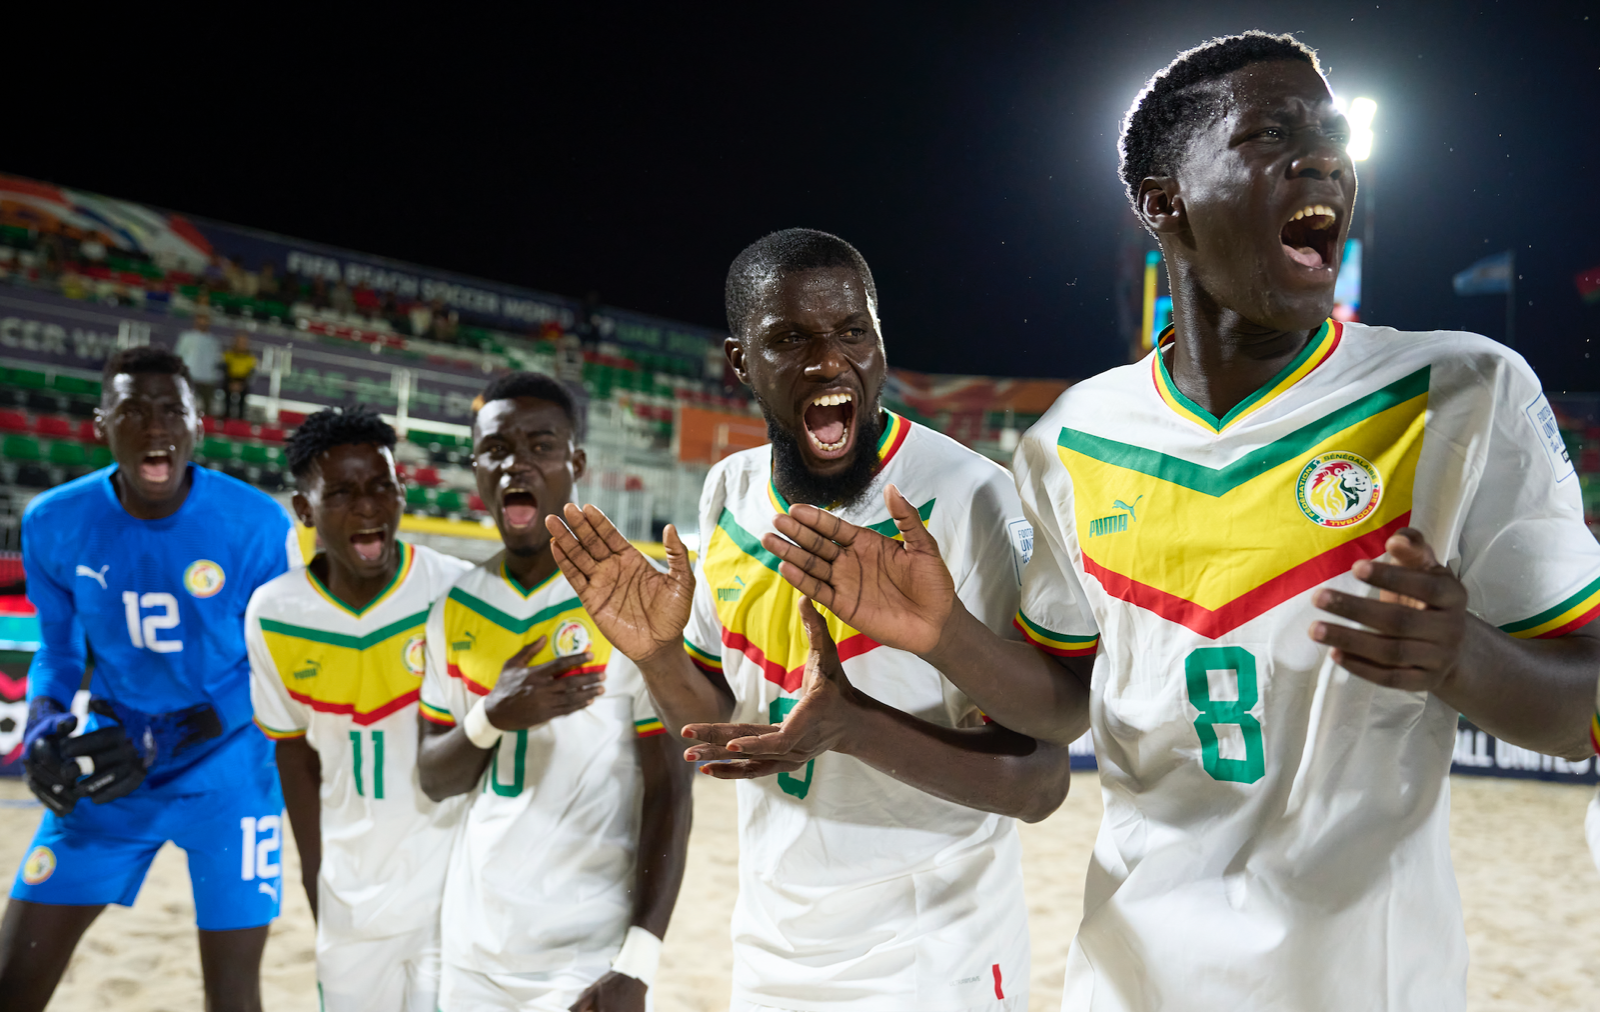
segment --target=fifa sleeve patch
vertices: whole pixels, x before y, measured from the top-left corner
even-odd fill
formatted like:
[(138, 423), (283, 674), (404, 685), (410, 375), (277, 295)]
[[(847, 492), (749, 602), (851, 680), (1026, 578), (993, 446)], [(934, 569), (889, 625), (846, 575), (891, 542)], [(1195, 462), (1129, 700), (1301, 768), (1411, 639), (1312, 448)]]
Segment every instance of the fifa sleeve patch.
[(257, 718), (252, 718), (255, 725), (270, 739), (277, 741), (286, 740), (305, 737), (307, 729), (280, 730), (272, 728), (262, 722)]
[(451, 713), (447, 710), (429, 705), (427, 702), (419, 700), (419, 715), (424, 719), (439, 726), (450, 727), (456, 726), (457, 722)]
[(1541, 393), (1525, 406), (1524, 412), (1537, 435), (1553, 471), (1555, 481), (1559, 483), (1574, 475), (1575, 470), (1561, 435), (1555, 415), (1545, 396)]
[(636, 738), (646, 738), (666, 734), (664, 726), (658, 716), (646, 719), (633, 721)]
[(1037, 648), (1054, 656), (1067, 657), (1092, 657), (1097, 652), (1099, 635), (1078, 636), (1054, 632), (1032, 621), (1019, 610), (1012, 623), (1022, 634), (1026, 640)]
[(723, 665), (720, 655), (703, 650), (685, 638), (683, 647), (693, 663), (698, 667), (707, 672), (719, 674), (723, 672)]

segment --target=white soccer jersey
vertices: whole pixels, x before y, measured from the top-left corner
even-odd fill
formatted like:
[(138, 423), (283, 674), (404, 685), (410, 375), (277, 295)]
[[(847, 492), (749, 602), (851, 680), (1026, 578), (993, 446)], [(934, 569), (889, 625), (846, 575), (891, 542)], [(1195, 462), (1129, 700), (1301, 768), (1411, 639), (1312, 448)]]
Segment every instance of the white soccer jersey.
[(401, 561), (393, 583), (357, 613), (332, 596), (309, 568), (292, 570), (257, 589), (250, 602), (245, 620), (257, 725), (273, 739), (304, 736), (320, 758), (322, 855), (318, 881), (318, 947), (342, 940), (370, 940), (409, 933), (436, 923), (451, 841), (463, 805), (453, 800), (437, 805), (420, 790), (417, 771), (417, 704), (424, 666), (423, 631), (430, 606), (469, 565), (461, 560), (400, 542)]
[(1314, 620), (1341, 621), (1311, 606), (1314, 587), (1376, 594), (1348, 573), (1355, 560), (1377, 557), (1391, 532), (1415, 526), (1468, 588), (1473, 612), (1518, 637), (1558, 635), (1591, 619), (1600, 603), (1600, 547), (1584, 526), (1577, 481), (1536, 378), (1519, 356), (1484, 338), (1459, 332), (1411, 333), (1328, 322), (1278, 376), (1219, 420), (1179, 393), (1157, 354), (1072, 387), (1026, 436), (1016, 456), (1016, 478), (1037, 538), (1024, 578), (1021, 626), (1036, 646), (1061, 655), (1096, 652), (1090, 713), (1106, 808), (1086, 888), (1084, 920), (1069, 957), (1063, 1009), (1100, 1011), (1175, 1008), (1458, 1010), (1465, 1005), (1466, 942), (1449, 850), (1447, 781), (1457, 714), (1436, 696), (1379, 687), (1337, 666), (1307, 632)]
[[(849, 756), (829, 752), (808, 763), (805, 771), (737, 782), (740, 815), (740, 889), (733, 922), (735, 1002), (788, 1009), (863, 1012), (948, 1012), (992, 1005), (998, 996), (1026, 996), (1029, 950), (1015, 821), (935, 798)], [(723, 673), (735, 697), (733, 722), (778, 723), (798, 699), (808, 644), (796, 607), (800, 595), (777, 573), (778, 560), (759, 545), (775, 514), (788, 508), (771, 481), (770, 448), (761, 447), (732, 455), (710, 471), (700, 504), (703, 549), (686, 647), (697, 664)], [(937, 540), (963, 602), (981, 621), (1009, 636), (1018, 584), (1025, 520), (1006, 471), (942, 435), (888, 413), (879, 474), (859, 505), (836, 511), (845, 520), (898, 536), (882, 502), (882, 487), (893, 482), (919, 510)], [(983, 717), (963, 694), (917, 656), (879, 645), (819, 608), (834, 636), (845, 671), (855, 687), (893, 707), (944, 727), (977, 726)]]
[(464, 574), (430, 612), (422, 716), (450, 727), (495, 686), (505, 661), (542, 634), (550, 640), (529, 663), (535, 665), (589, 649), (595, 659), (572, 673), (606, 671), (605, 693), (583, 710), (502, 737), (469, 807), (451, 859), (443, 912), (443, 962), (482, 974), (556, 974), (590, 967), (597, 978), (620, 947), (633, 916), (642, 783), (636, 739), (664, 733), (637, 667), (602, 637), (559, 570), (536, 588), (522, 588), (504, 567), (503, 553)]

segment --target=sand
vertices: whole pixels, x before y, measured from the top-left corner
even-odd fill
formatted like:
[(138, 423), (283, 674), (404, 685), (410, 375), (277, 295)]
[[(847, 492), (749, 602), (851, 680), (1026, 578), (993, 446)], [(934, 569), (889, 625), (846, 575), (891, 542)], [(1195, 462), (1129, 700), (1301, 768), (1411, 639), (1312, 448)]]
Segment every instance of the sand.
[[(1600, 1011), (1600, 877), (1590, 860), (1581, 827), (1590, 791), (1572, 786), (1455, 776), (1452, 841), (1473, 960), (1469, 972), (1469, 1007), (1476, 1012)], [(160, 853), (134, 908), (110, 907), (87, 933), (50, 1008), (59, 1012), (199, 1012), (202, 1007), (189, 887), (183, 853), (169, 846)], [(656, 997), (657, 1012), (723, 1012), (727, 1007), (731, 959), (727, 925), (736, 886), (736, 824), (732, 785), (701, 778), (696, 785), (696, 817), (683, 896), (665, 944)], [(1083, 878), (1102, 808), (1093, 774), (1079, 777), (1065, 806), (1048, 821), (1022, 829), (1034, 951), (1031, 1010), (1056, 1010), (1066, 952), (1081, 912)], [(316, 1012), (312, 929), (292, 845), (285, 848), (285, 913), (273, 926), (263, 966), (263, 998), (268, 1012)], [(28, 797), (19, 782), (0, 780), (0, 860), (9, 875), (22, 859), (41, 809), (16, 806)]]

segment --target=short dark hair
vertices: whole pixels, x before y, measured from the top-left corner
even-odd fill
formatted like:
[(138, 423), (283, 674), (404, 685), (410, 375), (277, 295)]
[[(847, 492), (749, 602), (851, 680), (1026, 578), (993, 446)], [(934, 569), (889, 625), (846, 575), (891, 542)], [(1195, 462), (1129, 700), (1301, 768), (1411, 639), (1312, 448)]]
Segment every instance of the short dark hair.
[(878, 300), (874, 279), (865, 259), (852, 245), (837, 236), (813, 229), (793, 228), (767, 234), (742, 250), (730, 265), (725, 286), (725, 306), (729, 329), (735, 337), (741, 336), (747, 322), (762, 298), (764, 287), (784, 275), (805, 270), (845, 267), (855, 270), (863, 280), (869, 301), (875, 309)]
[(560, 380), (545, 374), (526, 371), (513, 371), (497, 377), (486, 386), (479, 398), (478, 411), (484, 405), (496, 400), (530, 397), (547, 401), (556, 405), (564, 412), (576, 435), (579, 426), (576, 402), (571, 392)]
[(1119, 173), (1137, 212), (1139, 186), (1146, 177), (1171, 174), (1191, 136), (1217, 108), (1213, 99), (1197, 91), (1196, 86), (1218, 79), (1238, 69), (1258, 63), (1286, 60), (1303, 61), (1322, 73), (1315, 51), (1288, 34), (1277, 35), (1254, 30), (1237, 35), (1220, 37), (1183, 52), (1146, 82), (1124, 118), (1119, 143)]
[(113, 378), (117, 375), (151, 373), (180, 376), (193, 390), (193, 379), (187, 366), (180, 357), (164, 346), (156, 345), (145, 345), (127, 348), (108, 357), (103, 369), (103, 392), (109, 392)]
[(393, 450), (397, 441), (396, 431), (372, 409), (358, 406), (353, 408), (331, 407), (320, 410), (307, 417), (284, 445), (290, 470), (296, 479), (304, 479), (310, 472), (318, 456), (335, 446), (349, 444), (372, 444)]

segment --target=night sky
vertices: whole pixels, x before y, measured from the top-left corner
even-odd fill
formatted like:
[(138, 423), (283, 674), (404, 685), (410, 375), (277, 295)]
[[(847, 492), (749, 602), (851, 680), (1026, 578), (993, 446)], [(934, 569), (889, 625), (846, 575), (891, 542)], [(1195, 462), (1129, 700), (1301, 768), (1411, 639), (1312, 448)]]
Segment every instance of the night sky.
[(1600, 162), (1600, 4), (1516, 1), (1508, 3), (1168, 3), (730, 6), (715, 16), (668, 4), (647, 15), (586, 5), (585, 20), (452, 15), (449, 9), (340, 22), (266, 5), (242, 8), (215, 25), (100, 24), (77, 27), (71, 40), (40, 31), (31, 55), (12, 48), (0, 169), (221, 220), (574, 296), (720, 328), (725, 266), (745, 244), (769, 230), (803, 225), (837, 232), (862, 250), (876, 274), (891, 364), (928, 371), (1082, 377), (1123, 361), (1113, 304), (1116, 254), (1137, 233), (1115, 174), (1116, 124), (1141, 83), (1183, 47), (1246, 28), (1294, 32), (1319, 51), (1336, 93), (1378, 100), (1376, 153), (1359, 170), (1379, 209), (1367, 271), (1365, 320), (1410, 329), (1463, 328), (1503, 336), (1504, 299), (1454, 297), (1449, 277), (1481, 256), (1515, 247), (1519, 272), (1517, 342), (1551, 390), (1600, 389), (1600, 306), (1581, 302), (1572, 275), (1600, 263), (1600, 229), (1585, 223)]

